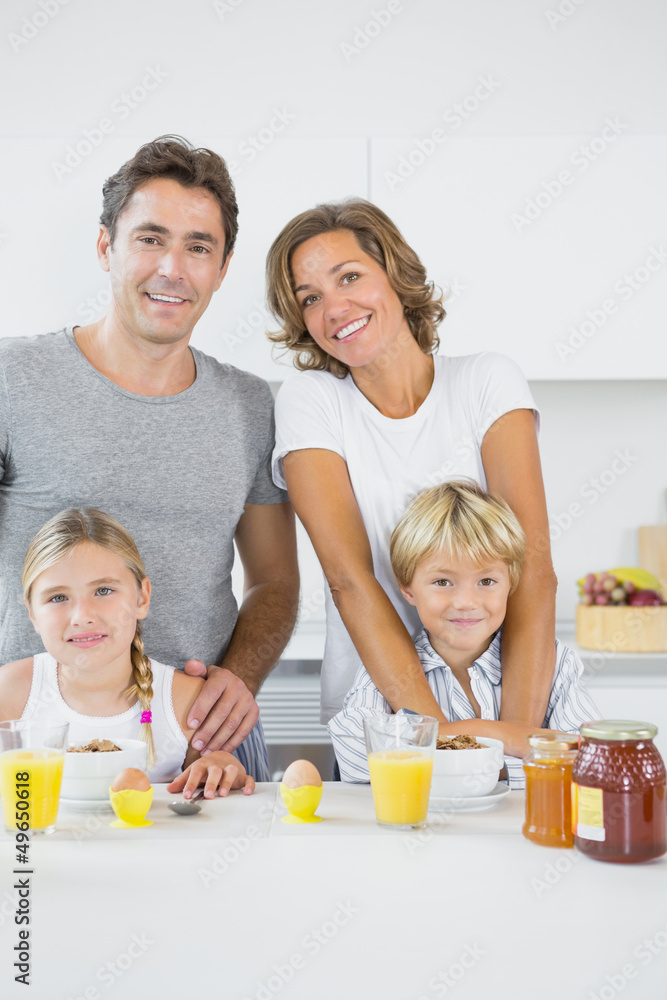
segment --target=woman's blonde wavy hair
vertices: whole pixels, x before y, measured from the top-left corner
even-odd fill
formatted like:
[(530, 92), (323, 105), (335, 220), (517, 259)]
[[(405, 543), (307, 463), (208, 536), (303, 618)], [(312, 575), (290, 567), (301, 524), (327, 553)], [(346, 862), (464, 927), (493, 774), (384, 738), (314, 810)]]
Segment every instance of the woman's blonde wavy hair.
[[(37, 577), (44, 571), (57, 563), (79, 544), (89, 541), (119, 556), (134, 575), (139, 588), (147, 575), (141, 557), (129, 532), (111, 516), (99, 510), (91, 508), (79, 509), (71, 508), (57, 514), (44, 525), (30, 543), (25, 558), (22, 577), (23, 592), (26, 603), (30, 603), (31, 589)], [(137, 620), (135, 634), (131, 648), (132, 682), (125, 694), (131, 705), (135, 698), (139, 700), (142, 711), (150, 711), (153, 694), (153, 678), (150, 661), (144, 650), (141, 621)], [(147, 770), (151, 770), (155, 763), (156, 755), (151, 723), (142, 723), (138, 737), (148, 743)]]
[(486, 491), (473, 480), (447, 482), (429, 488), (417, 495), (408, 506), (393, 532), (390, 543), (390, 558), (394, 575), (401, 586), (410, 587), (418, 563), (437, 552), (443, 551), (457, 560), (468, 559), (477, 567), (487, 561), (499, 561), (507, 564), (511, 593), (517, 588), (525, 556), (525, 536), (518, 520), (506, 502), (499, 496)]
[(384, 212), (370, 202), (360, 199), (352, 199), (338, 203), (322, 204), (297, 216), (284, 227), (269, 250), (266, 267), (267, 298), (270, 310), (284, 325), (280, 331), (266, 334), (271, 341), (295, 353), (294, 364), (300, 370), (316, 370), (327, 371), (342, 379), (350, 370), (343, 362), (332, 357), (317, 344), (306, 330), (301, 310), (293, 290), (292, 259), (296, 248), (309, 239), (329, 232), (346, 230), (354, 234), (362, 250), (382, 267), (400, 301), (413, 336), (424, 354), (436, 353), (439, 343), (437, 327), (445, 315), (441, 296), (435, 297), (435, 285), (427, 280), (426, 271), (415, 251), (409, 246), (396, 226)]

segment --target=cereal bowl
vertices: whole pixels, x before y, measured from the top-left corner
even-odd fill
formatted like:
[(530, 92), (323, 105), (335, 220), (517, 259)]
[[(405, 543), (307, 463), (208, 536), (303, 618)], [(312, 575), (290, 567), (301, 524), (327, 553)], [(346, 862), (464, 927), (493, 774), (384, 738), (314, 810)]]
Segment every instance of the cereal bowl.
[[(117, 774), (125, 768), (136, 768), (145, 771), (147, 760), (147, 745), (144, 741), (136, 739), (118, 739), (113, 741), (121, 750), (105, 752), (66, 753), (65, 758), (61, 790), (61, 798), (65, 800), (108, 800), (109, 788)], [(78, 745), (70, 740), (70, 746)]]
[(436, 750), (434, 754), (433, 774), (431, 788), (431, 798), (475, 797), (490, 794), (497, 785), (500, 771), (504, 763), (504, 747), (502, 741), (484, 737), (477, 737), (477, 742), (485, 745), (480, 749)]

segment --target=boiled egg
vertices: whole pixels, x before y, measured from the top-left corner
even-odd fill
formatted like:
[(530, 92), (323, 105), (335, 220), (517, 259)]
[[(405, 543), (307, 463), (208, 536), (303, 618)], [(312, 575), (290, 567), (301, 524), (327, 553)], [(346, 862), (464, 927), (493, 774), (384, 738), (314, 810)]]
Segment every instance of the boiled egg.
[(282, 782), (287, 788), (298, 788), (304, 786), (313, 786), (318, 787), (322, 785), (322, 779), (317, 769), (311, 762), (302, 759), (296, 761), (289, 765), (283, 775)]
[(119, 773), (115, 778), (112, 787), (112, 791), (117, 792), (130, 790), (141, 791), (148, 791), (151, 786), (149, 779), (143, 771), (135, 768), (126, 768)]

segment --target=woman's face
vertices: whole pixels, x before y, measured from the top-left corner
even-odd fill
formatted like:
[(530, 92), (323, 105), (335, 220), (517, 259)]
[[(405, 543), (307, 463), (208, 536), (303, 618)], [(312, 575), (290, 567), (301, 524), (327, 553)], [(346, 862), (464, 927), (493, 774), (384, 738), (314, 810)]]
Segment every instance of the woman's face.
[(399, 299), (382, 267), (362, 250), (354, 234), (348, 230), (338, 230), (311, 238), (297, 247), (292, 258), (293, 289), (307, 329), (315, 342), (325, 351), (351, 368), (361, 367), (376, 362), (402, 334), (415, 344)]

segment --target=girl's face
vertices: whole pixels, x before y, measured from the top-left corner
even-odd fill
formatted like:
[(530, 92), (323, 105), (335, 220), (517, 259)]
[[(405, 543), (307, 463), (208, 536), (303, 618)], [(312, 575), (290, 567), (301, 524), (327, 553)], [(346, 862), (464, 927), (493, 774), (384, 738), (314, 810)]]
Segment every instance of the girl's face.
[(354, 234), (348, 230), (338, 230), (311, 238), (297, 247), (292, 258), (292, 269), (295, 294), (308, 332), (322, 349), (351, 368), (364, 366), (378, 360), (402, 334), (406, 342), (415, 345), (399, 299), (382, 267), (362, 250)]
[(137, 621), (147, 616), (150, 599), (150, 583), (146, 577), (139, 587), (135, 576), (119, 556), (94, 543), (86, 541), (76, 546), (60, 561), (40, 574), (33, 583), (28, 608), (33, 625), (42, 638), (45, 648), (62, 665), (74, 667), (103, 666), (128, 661)]

